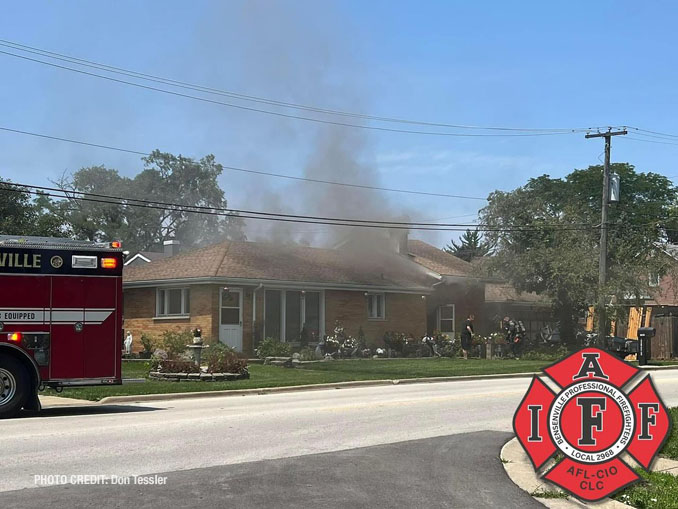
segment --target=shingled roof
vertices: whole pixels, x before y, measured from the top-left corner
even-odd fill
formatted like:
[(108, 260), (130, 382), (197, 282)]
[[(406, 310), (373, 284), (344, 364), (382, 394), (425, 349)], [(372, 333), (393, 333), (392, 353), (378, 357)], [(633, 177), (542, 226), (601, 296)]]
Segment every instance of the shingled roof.
[(550, 300), (547, 296), (537, 294), (533, 292), (520, 292), (508, 283), (489, 283), (485, 285), (485, 301), (489, 303), (516, 303), (538, 305), (543, 306), (547, 306), (551, 304)]
[(476, 272), (473, 265), (434, 246), (419, 240), (411, 240), (408, 241), (408, 252), (412, 257), (413, 261), (443, 276), (476, 277)]
[(164, 280), (215, 278), (266, 281), (300, 282), (345, 285), (359, 285), (398, 289), (429, 290), (435, 280), (422, 268), (408, 258), (392, 253), (380, 252), (371, 256), (359, 255), (349, 250), (337, 249), (324, 249), (301, 246), (264, 243), (225, 241), (218, 244), (187, 252), (139, 266), (125, 267), (123, 277), (125, 283), (160, 282)]

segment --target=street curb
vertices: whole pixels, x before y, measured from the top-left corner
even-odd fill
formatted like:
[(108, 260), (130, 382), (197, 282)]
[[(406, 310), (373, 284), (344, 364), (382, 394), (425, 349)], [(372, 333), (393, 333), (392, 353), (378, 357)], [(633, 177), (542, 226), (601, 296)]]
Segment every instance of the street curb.
[[(512, 482), (532, 496), (535, 491), (563, 492), (559, 488), (538, 476), (518, 440), (514, 437), (503, 446), (499, 457), (503, 464), (506, 473)], [(591, 507), (599, 509), (620, 509), (632, 507), (628, 505), (609, 498), (593, 503), (587, 503), (579, 500), (572, 496), (566, 499), (557, 499), (541, 498), (533, 496), (534, 500), (552, 509), (565, 509)], [(546, 467), (551, 466), (550, 462)]]
[[(476, 375), (398, 379), (369, 380), (293, 386), (213, 391), (139, 395), (106, 397), (99, 401), (101, 405), (152, 401), (161, 401), (213, 397), (259, 395), (317, 390), (378, 386), (405, 384), (434, 383), (481, 380), (521, 378), (530, 378), (536, 375), (541, 375), (542, 371), (534, 372)], [(649, 370), (678, 369), (678, 365), (673, 366), (644, 366), (640, 369)]]
[(652, 371), (678, 369), (678, 365), (646, 365), (642, 366), (635, 366), (638, 368), (642, 370), (648, 371)]
[(225, 390), (219, 391), (189, 392), (182, 393), (154, 394), (106, 397), (99, 401), (100, 405), (154, 401), (162, 401), (213, 397), (236, 396), (258, 395), (319, 390), (379, 386), (415, 384), (420, 383), (434, 383), (496, 379), (507, 378), (530, 378), (541, 373), (537, 372), (530, 372), (526, 373), (493, 374), (483, 375), (471, 375), (444, 377), (436, 377), (401, 379), (389, 379), (340, 382), (334, 383), (261, 388)]

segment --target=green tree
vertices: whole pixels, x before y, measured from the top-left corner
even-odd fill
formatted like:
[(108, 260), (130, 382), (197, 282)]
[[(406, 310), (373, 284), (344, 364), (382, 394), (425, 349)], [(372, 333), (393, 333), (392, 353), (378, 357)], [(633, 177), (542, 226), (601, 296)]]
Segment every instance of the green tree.
[(484, 241), (480, 232), (476, 228), (475, 230), (467, 229), (461, 236), (458, 244), (453, 240), (443, 249), (447, 252), (459, 258), (469, 262), (476, 258), (485, 256), (491, 253), (492, 247), (490, 243)]
[[(159, 248), (164, 240), (172, 238), (179, 240), (185, 247), (195, 247), (220, 241), (226, 238), (240, 240), (245, 238), (242, 219), (235, 215), (221, 216), (200, 213), (198, 209), (208, 211), (226, 208), (227, 202), (217, 180), (223, 169), (211, 154), (198, 160), (156, 151), (143, 159), (144, 169), (133, 178), (122, 176), (117, 171), (100, 166), (84, 168), (59, 181), (59, 187), (66, 192), (80, 191), (93, 201), (71, 199), (62, 201), (51, 207), (70, 227), (73, 236), (95, 240), (121, 239), (125, 248), (132, 251)], [(187, 207), (135, 206), (134, 200), (180, 204)], [(121, 201), (86, 195), (89, 193), (124, 197), (128, 200)], [(198, 207), (194, 212), (185, 208)]]
[(64, 231), (63, 225), (59, 218), (50, 213), (50, 200), (45, 194), (39, 194), (34, 198), (22, 188), (12, 185), (10, 181), (0, 180), (0, 234), (17, 235), (58, 236)]
[[(481, 212), (481, 220), (492, 230), (487, 233), (488, 240), (497, 246), (487, 269), (507, 279), (520, 290), (547, 294), (552, 298), (561, 324), (561, 333), (566, 340), (572, 340), (577, 315), (590, 304), (598, 302), (598, 262), (602, 192), (602, 166), (592, 166), (584, 170), (576, 170), (560, 180), (545, 175), (529, 180), (526, 185), (510, 192), (496, 191), (490, 195), (488, 204)], [(624, 163), (612, 164), (612, 171), (618, 173), (621, 179), (621, 201), (609, 206), (608, 265), (608, 283), (605, 289), (606, 300), (619, 306), (633, 298), (637, 301), (651, 290), (648, 285), (648, 272), (664, 273), (675, 270), (670, 258), (662, 254), (662, 245), (667, 239), (667, 232), (662, 223), (670, 216), (676, 197), (676, 190), (667, 178), (654, 173), (637, 173), (632, 165)]]

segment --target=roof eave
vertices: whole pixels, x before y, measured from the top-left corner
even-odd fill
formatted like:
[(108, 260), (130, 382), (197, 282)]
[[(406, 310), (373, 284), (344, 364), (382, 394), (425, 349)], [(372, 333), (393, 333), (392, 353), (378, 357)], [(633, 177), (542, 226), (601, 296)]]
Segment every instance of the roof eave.
[(185, 278), (163, 279), (132, 281), (123, 281), (123, 289), (165, 286), (205, 284), (220, 284), (263, 285), (269, 288), (296, 288), (334, 290), (375, 291), (390, 293), (432, 294), (432, 288), (421, 286), (395, 286), (354, 283), (348, 283), (284, 280), (275, 280), (255, 278), (209, 277), (197, 277), (195, 278)]

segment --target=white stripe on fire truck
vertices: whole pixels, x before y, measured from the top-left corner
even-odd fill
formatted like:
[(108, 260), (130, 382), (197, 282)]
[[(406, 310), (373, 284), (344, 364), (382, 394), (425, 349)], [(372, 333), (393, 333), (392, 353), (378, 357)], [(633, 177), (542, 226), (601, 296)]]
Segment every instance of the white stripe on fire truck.
[(97, 325), (102, 323), (111, 315), (114, 310), (113, 308), (51, 308), (0, 308), (0, 321), (6, 324), (41, 323), (46, 323), (73, 324), (77, 322), (81, 322), (87, 324)]

